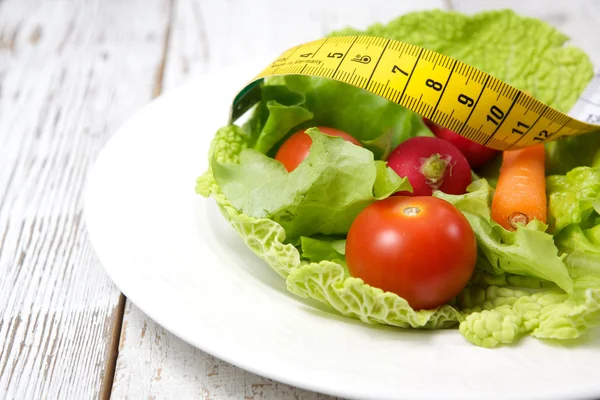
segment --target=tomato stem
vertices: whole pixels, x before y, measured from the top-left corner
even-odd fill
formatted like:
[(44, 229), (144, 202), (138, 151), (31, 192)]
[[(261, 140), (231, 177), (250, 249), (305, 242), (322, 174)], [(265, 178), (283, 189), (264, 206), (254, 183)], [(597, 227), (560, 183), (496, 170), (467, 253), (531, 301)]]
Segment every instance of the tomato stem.
[(405, 215), (410, 216), (415, 216), (421, 212), (421, 210), (419, 207), (415, 206), (411, 206), (409, 207), (405, 207), (403, 211)]

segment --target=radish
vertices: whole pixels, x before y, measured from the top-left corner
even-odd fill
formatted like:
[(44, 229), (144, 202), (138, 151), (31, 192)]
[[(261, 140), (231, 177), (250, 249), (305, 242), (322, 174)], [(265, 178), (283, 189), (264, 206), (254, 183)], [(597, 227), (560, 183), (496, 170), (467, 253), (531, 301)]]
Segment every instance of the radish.
[(449, 194), (462, 194), (466, 192), (466, 188), (471, 182), (471, 169), (467, 160), (461, 152), (450, 142), (435, 137), (414, 137), (400, 144), (389, 156), (387, 161), (389, 166), (401, 177), (407, 177), (413, 188), (413, 192), (398, 192), (397, 195), (406, 195), (419, 196), (430, 195), (437, 189)]
[(424, 122), (434, 134), (434, 135), (451, 143), (459, 149), (468, 161), (472, 169), (475, 169), (480, 167), (494, 157), (499, 151), (484, 146), (477, 143), (456, 133), (449, 129), (436, 124), (423, 117)]

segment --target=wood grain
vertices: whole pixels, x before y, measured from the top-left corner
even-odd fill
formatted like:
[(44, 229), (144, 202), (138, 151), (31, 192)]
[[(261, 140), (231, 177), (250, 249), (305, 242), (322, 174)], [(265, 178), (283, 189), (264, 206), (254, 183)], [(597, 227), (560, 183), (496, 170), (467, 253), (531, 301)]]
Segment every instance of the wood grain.
[(330, 397), (285, 385), (244, 371), (209, 355), (182, 341), (152, 321), (129, 301), (126, 307), (118, 359), (112, 395), (112, 399), (134, 399), (138, 398), (169, 399), (179, 398), (184, 399), (291, 399), (324, 400)]
[(111, 333), (120, 295), (101, 267), (88, 241), (82, 221), (82, 195), (88, 168), (113, 131), (132, 113), (151, 98), (153, 85), (162, 54), (168, 2), (161, 0), (139, 0), (123, 2), (116, 0), (78, 2), (64, 1), (4, 0), (0, 5), (0, 399), (52, 399), (61, 398), (88, 399), (98, 397), (105, 372)]

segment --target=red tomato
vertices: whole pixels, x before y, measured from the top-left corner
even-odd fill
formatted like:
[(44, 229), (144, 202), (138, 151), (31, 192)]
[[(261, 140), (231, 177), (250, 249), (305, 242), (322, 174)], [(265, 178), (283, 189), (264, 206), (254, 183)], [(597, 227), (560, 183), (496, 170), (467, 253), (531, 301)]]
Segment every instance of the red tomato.
[(477, 255), (476, 240), (472, 229), (464, 215), (447, 201), (428, 196), (414, 197), (394, 196), (371, 204), (360, 213), (351, 226), (347, 237), (346, 248), (346, 260), (351, 275), (362, 279), (365, 283), (383, 290), (395, 293), (407, 300), (414, 309), (428, 309), (437, 307), (452, 299), (463, 289), (473, 273)]
[[(275, 159), (283, 163), (288, 172), (292, 172), (308, 155), (312, 140), (309, 135), (302, 130), (289, 137), (280, 147), (276, 154)], [(362, 144), (356, 139), (350, 135), (342, 131), (333, 128), (325, 127), (317, 127), (318, 130), (327, 135), (339, 137), (356, 145), (362, 147)]]

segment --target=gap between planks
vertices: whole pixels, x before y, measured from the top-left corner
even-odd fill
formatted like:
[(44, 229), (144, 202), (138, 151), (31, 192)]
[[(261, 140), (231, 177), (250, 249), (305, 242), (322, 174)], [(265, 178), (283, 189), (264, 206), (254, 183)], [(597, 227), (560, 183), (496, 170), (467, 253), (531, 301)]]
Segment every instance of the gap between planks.
[(158, 66), (155, 80), (153, 90), (153, 98), (158, 97), (162, 92), (163, 88), (163, 84), (165, 73), (165, 67), (168, 60), (169, 47), (170, 43), (173, 23), (174, 16), (175, 2), (177, 0), (169, 0), (169, 15), (162, 49), (163, 53), (159, 66)]
[(121, 293), (114, 314), (113, 326), (111, 332), (111, 336), (109, 352), (107, 358), (105, 370), (106, 371), (103, 379), (99, 399), (110, 399), (115, 373), (115, 369), (118, 356), (118, 351), (120, 339), (120, 335), (122, 328), (124, 312), (126, 302), (126, 298), (123, 293)]
[[(105, 400), (110, 399), (114, 382), (116, 368), (123, 325), (124, 313), (127, 300), (125, 295), (121, 293), (116, 307), (111, 337), (109, 353), (106, 361), (105, 374), (102, 384), (100, 395), (100, 399)], [(162, 54), (160, 62), (157, 69), (152, 91), (152, 99), (158, 97), (162, 92), (166, 65), (168, 57), (168, 52), (171, 36), (175, 5), (175, 0), (169, 0), (169, 15), (162, 48)]]

